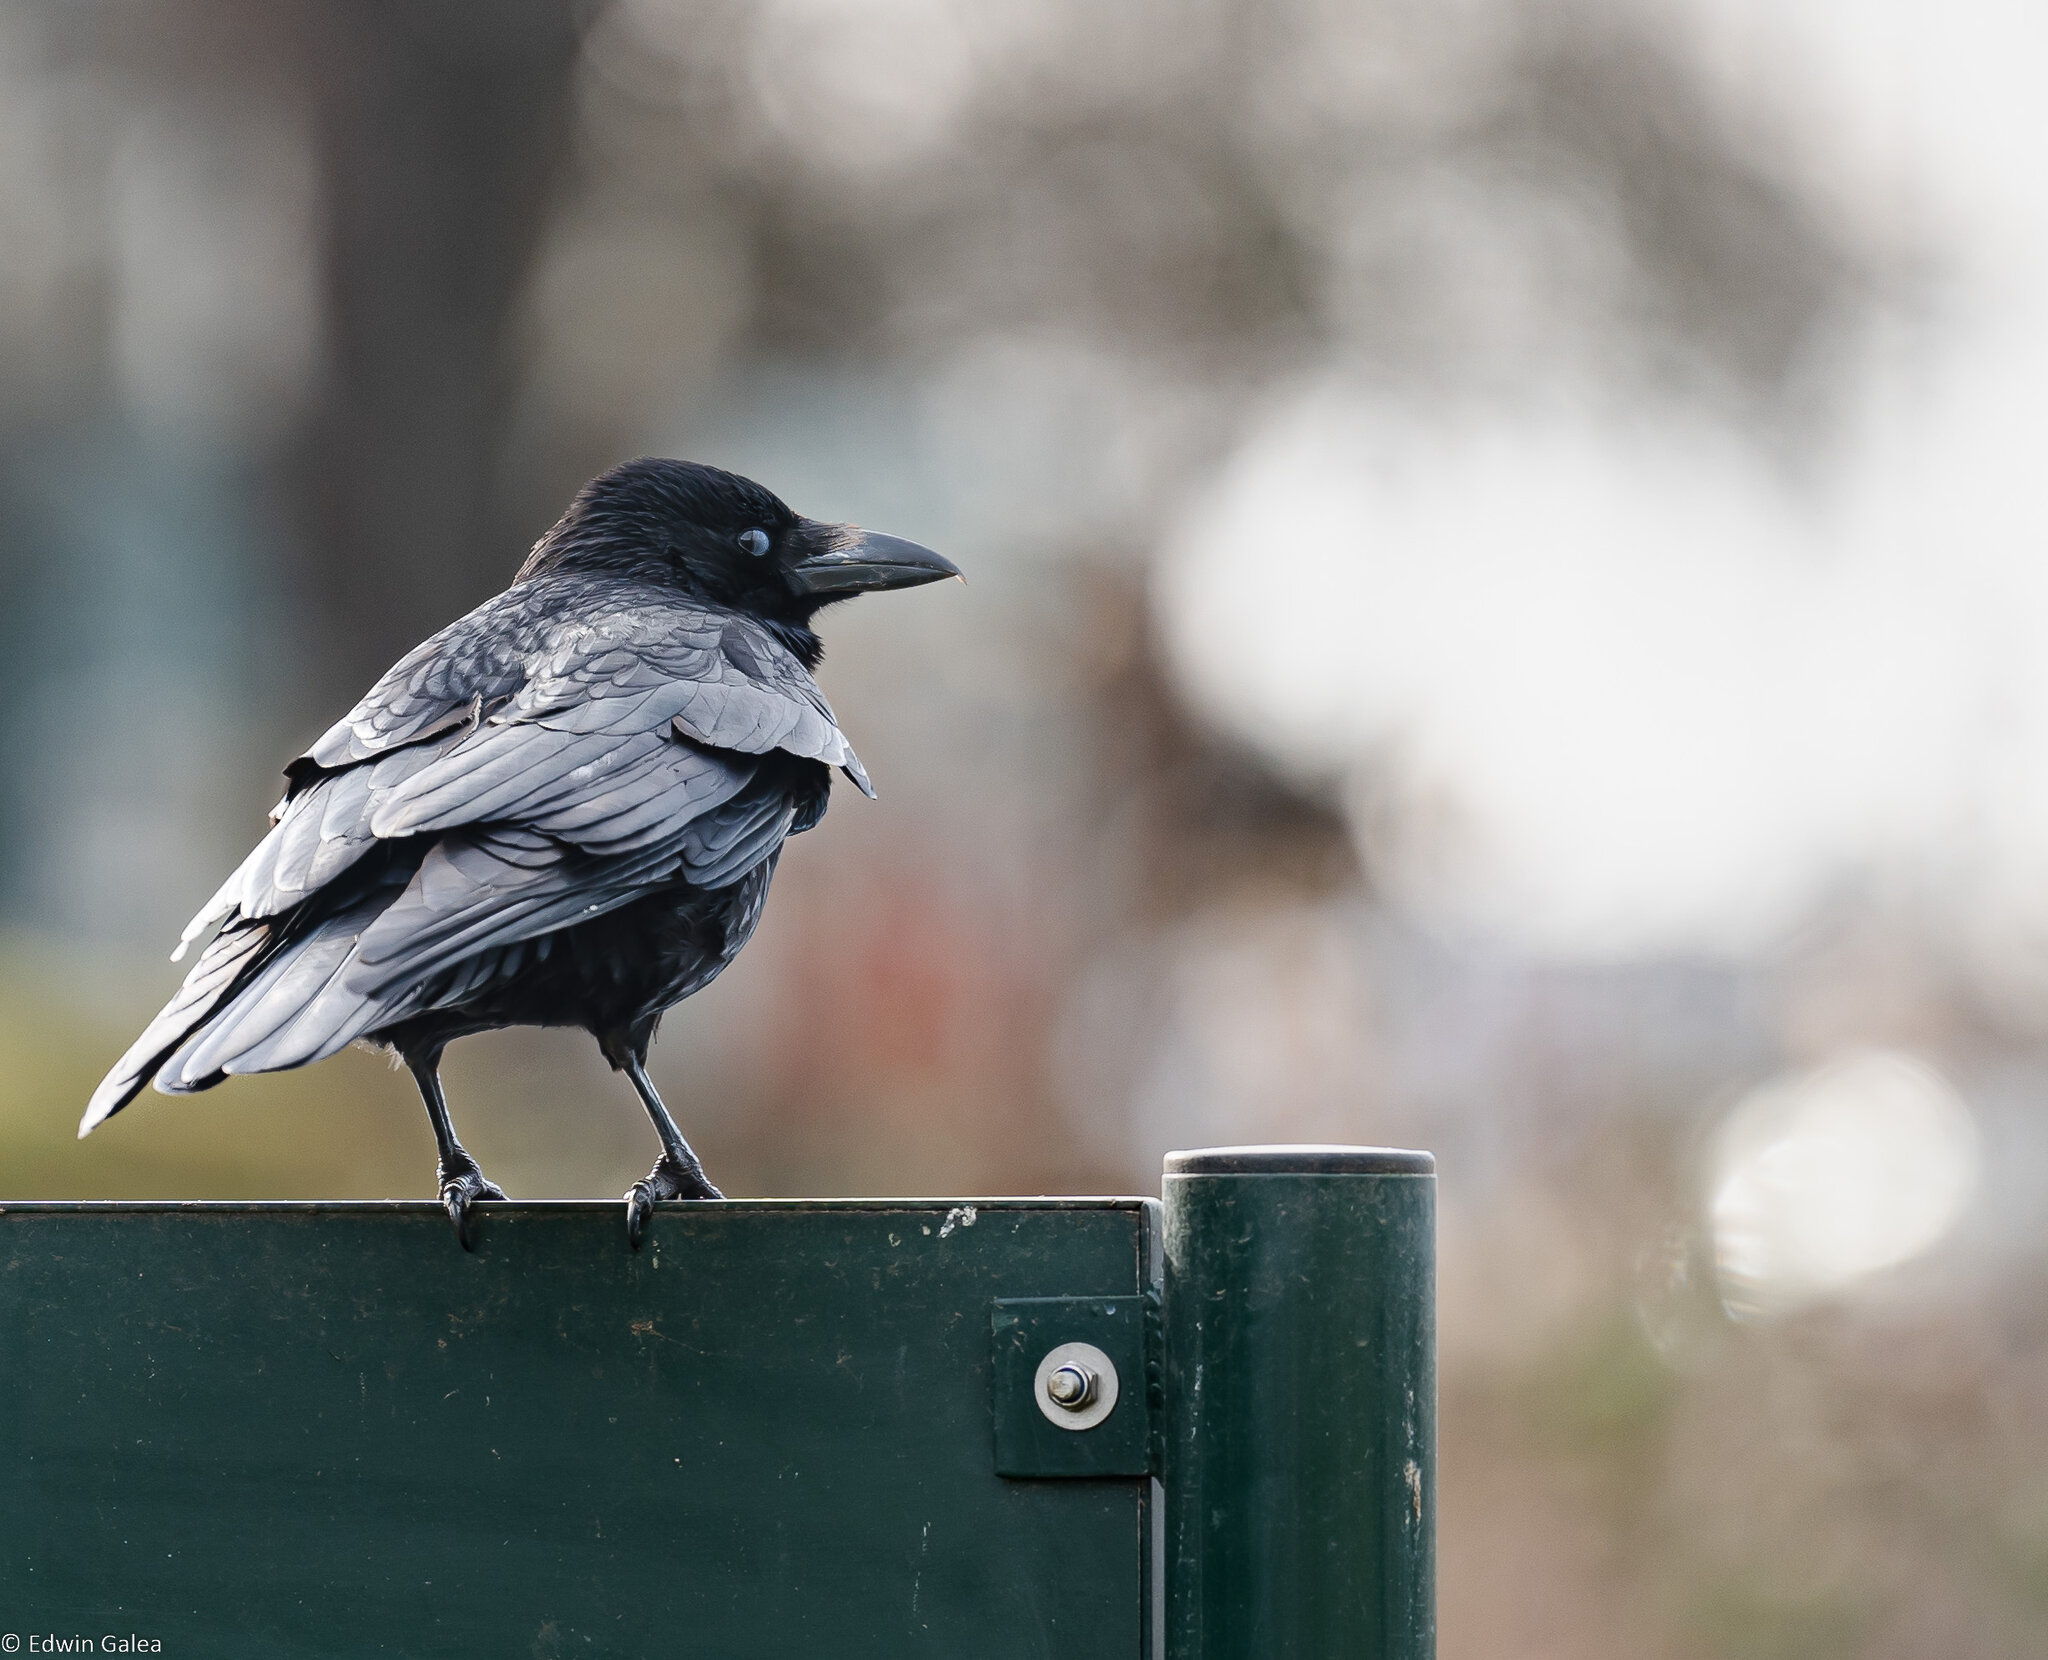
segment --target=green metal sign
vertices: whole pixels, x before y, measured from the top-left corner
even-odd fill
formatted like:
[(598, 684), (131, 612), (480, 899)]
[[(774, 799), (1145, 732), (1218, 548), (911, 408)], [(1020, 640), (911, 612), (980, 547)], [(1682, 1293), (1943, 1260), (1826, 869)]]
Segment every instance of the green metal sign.
[[(452, 1249), (440, 1209), (428, 1204), (25, 1204), (0, 1207), (0, 1649), (201, 1655), (898, 1656), (1152, 1660), (1167, 1639), (1185, 1656), (1427, 1655), (1434, 1384), (1427, 1352), (1429, 1176), (1418, 1167), (1329, 1178), (1273, 1213), (1206, 1197), (1181, 1211), (1144, 1200), (734, 1202), (662, 1208), (640, 1253), (625, 1249), (617, 1204), (509, 1203), (481, 1209), (474, 1255)], [(1295, 1251), (1318, 1287), (1320, 1335), (1297, 1323), (1283, 1262)], [(1274, 1625), (1274, 1594), (1311, 1612)], [(1243, 1260), (1245, 1230), (1273, 1247)], [(1317, 1429), (1326, 1402), (1350, 1421)]]

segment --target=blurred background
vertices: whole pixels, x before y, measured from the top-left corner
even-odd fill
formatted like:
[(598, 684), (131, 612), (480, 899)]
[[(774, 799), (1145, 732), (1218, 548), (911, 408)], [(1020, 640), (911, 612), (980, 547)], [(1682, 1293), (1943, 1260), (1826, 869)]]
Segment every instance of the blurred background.
[[(681, 454), (756, 475), (802, 511), (917, 537), (973, 578), (829, 612), (825, 684), (879, 784), (790, 848), (758, 940), (664, 1030), (656, 1076), (719, 1180), (737, 1194), (1154, 1190), (1165, 1149), (1246, 1140), (1335, 1140), (1432, 1146), (1443, 1170), (1443, 1651), (1446, 1657), (2032, 1657), (2048, 1651), (2048, 311), (2048, 19), (1987, 0), (752, 0), (364, 0), (7, 0), (0, 10), (0, 844), (0, 1186), (10, 1197), (428, 1195), (433, 1145), (409, 1081), (366, 1053), (178, 1102), (150, 1095), (83, 1145), (72, 1130), (91, 1085), (178, 980), (166, 950), (262, 825), (283, 765), (413, 641), (501, 587), (583, 478), (636, 453)], [(448, 1073), (464, 1137), (517, 1195), (619, 1194), (655, 1152), (638, 1107), (579, 1035), (511, 1033), (459, 1045)]]

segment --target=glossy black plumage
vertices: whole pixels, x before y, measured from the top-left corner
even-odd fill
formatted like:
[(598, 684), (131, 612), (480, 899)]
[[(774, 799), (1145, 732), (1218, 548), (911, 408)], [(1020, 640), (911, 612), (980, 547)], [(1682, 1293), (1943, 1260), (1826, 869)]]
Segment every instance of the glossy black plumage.
[(532, 553), (514, 585), (412, 651), (291, 767), (273, 828), (188, 928), (179, 952), (205, 941), (182, 989), (101, 1083), (80, 1126), (84, 1136), (152, 1080), (168, 1094), (207, 1089), (230, 1075), (303, 1066), (360, 1039), (395, 1048), (419, 1076), (441, 1148), (444, 1197), (461, 1228), (469, 1199), (498, 1195), (453, 1137), (435, 1076), (442, 1047), (456, 1037), (513, 1024), (582, 1025), (635, 1084), (664, 1138), (664, 1164), (634, 1192), (633, 1233), (655, 1197), (715, 1195), (645, 1078), (644, 1060), (661, 1012), (710, 981), (737, 955), (758, 922), (782, 843), (823, 816), (835, 767), (872, 795), (862, 767), (811, 675), (821, 649), (809, 621), (820, 605), (866, 589), (905, 586), (955, 573), (948, 563), (916, 545), (803, 519), (750, 480), (677, 462), (642, 460), (594, 480)]

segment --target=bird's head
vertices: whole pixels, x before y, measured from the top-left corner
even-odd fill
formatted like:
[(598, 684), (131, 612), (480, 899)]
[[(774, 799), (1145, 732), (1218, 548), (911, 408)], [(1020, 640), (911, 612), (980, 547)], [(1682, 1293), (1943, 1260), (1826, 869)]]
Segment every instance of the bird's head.
[(558, 523), (537, 543), (518, 575), (520, 580), (552, 572), (584, 571), (633, 577), (777, 623), (804, 627), (820, 607), (862, 593), (923, 584), (959, 574), (952, 562), (918, 544), (852, 527), (806, 519), (763, 487), (745, 478), (704, 465), (647, 457), (617, 466), (584, 486)]

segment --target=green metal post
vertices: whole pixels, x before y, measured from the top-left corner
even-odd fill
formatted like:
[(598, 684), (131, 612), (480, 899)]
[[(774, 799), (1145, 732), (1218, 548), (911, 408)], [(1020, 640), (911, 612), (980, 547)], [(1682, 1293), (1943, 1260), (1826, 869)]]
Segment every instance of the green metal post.
[(1164, 1183), (1166, 1273), (1165, 1350), (1168, 1653), (1173, 1660), (1429, 1660), (1434, 1653), (1435, 1410), (1434, 1271), (1434, 1160), (1429, 1153), (1364, 1148), (1264, 1147), (1169, 1154)]

